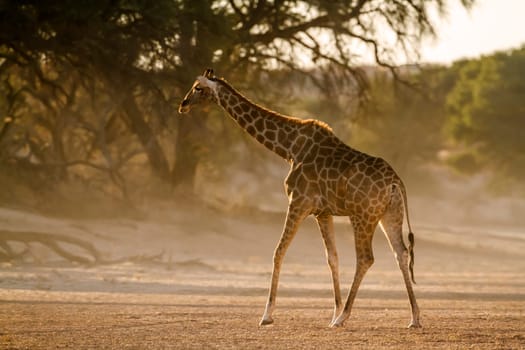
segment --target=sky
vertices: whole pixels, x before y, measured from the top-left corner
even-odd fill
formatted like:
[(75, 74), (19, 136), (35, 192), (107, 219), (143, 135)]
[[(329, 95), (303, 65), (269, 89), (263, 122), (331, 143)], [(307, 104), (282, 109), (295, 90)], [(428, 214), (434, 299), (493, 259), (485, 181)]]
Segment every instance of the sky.
[(438, 38), (433, 42), (427, 41), (422, 48), (422, 62), (443, 63), (449, 63), (462, 58), (471, 58), (501, 50), (516, 48), (525, 43), (525, 0), (481, 0), (469, 11), (465, 10), (457, 0), (451, 2), (448, 15), (446, 19), (436, 21)]

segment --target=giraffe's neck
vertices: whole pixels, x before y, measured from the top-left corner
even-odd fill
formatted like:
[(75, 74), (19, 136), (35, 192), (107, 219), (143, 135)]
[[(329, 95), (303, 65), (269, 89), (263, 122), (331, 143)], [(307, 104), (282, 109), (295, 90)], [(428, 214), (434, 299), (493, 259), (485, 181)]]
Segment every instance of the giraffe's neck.
[(245, 130), (260, 143), (283, 158), (289, 161), (295, 158), (292, 150), (299, 133), (300, 126), (304, 123), (301, 119), (288, 117), (260, 106), (250, 101), (236, 90), (224, 80), (216, 80), (217, 83), (216, 92), (217, 103)]

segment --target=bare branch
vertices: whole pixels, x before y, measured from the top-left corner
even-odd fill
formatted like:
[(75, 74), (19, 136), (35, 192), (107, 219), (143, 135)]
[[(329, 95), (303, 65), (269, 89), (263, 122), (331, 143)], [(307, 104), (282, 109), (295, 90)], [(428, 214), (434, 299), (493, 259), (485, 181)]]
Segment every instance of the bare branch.
[[(16, 231), (0, 230), (0, 241), (5, 243), (9, 241), (14, 241), (27, 243), (30, 242), (37, 242), (46, 246), (53, 250), (59, 255), (70, 261), (85, 264), (89, 264), (94, 263), (100, 260), (100, 254), (96, 248), (89, 242), (69, 236), (60, 234), (46, 233), (27, 231)], [(62, 247), (59, 243), (66, 243), (83, 249), (91, 258), (74, 254), (69, 252)]]

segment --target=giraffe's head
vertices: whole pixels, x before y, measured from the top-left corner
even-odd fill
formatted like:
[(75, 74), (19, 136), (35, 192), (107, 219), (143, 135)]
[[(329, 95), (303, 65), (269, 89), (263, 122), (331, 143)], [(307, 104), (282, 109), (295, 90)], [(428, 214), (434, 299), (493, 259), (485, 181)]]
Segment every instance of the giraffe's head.
[(202, 75), (197, 77), (194, 83), (191, 88), (185, 96), (183, 100), (180, 104), (178, 109), (179, 113), (184, 114), (190, 111), (193, 106), (200, 104), (207, 101), (217, 101), (217, 94), (216, 89), (217, 83), (213, 73), (213, 69), (207, 69)]

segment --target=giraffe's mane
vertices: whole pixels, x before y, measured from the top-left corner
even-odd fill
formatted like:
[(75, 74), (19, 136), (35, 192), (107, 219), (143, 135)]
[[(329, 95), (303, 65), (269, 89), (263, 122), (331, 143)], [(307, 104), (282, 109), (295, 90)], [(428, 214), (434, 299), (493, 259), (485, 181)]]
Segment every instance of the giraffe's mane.
[(332, 128), (326, 123), (320, 120), (314, 119), (303, 119), (286, 115), (279, 113), (252, 101), (234, 88), (223, 78), (215, 78), (215, 77), (209, 80), (220, 83), (222, 87), (223, 86), (227, 88), (231, 92), (242, 99), (262, 110), (272, 115), (287, 119), (291, 122), (298, 124), (317, 126), (329, 132), (333, 132)]

